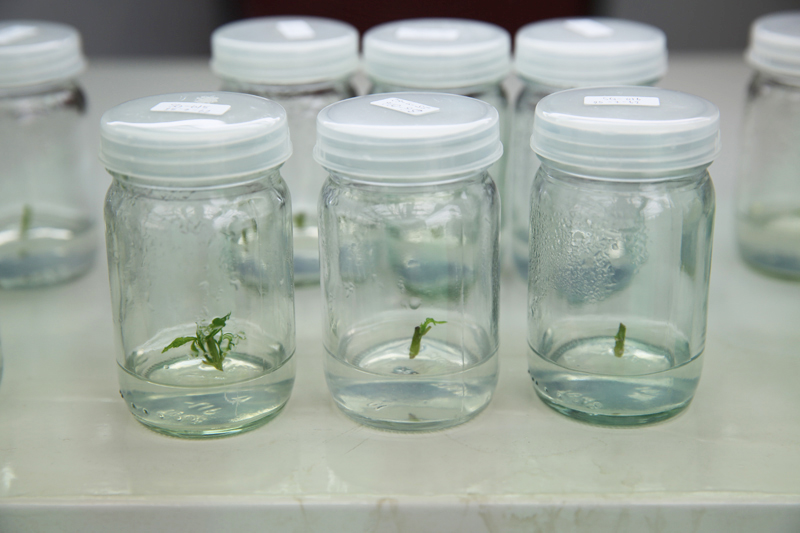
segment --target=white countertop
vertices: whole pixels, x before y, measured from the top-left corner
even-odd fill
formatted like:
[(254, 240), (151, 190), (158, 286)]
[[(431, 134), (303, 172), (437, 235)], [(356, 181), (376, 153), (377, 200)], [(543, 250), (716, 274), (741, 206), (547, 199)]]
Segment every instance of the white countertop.
[[(692, 92), (715, 102), (722, 111), (723, 152), (711, 169), (718, 196), (705, 366), (694, 401), (684, 414), (653, 426), (627, 429), (596, 427), (569, 419), (547, 408), (535, 395), (527, 372), (525, 286), (508, 274), (502, 279), (500, 376), (494, 401), (475, 420), (449, 430), (419, 434), (388, 433), (360, 426), (340, 413), (331, 400), (323, 377), (319, 287), (297, 290), (297, 382), (287, 407), (275, 420), (250, 433), (224, 439), (189, 441), (158, 435), (136, 422), (119, 398), (104, 247), (91, 274), (71, 284), (33, 291), (0, 291), (0, 331), (6, 367), (0, 388), (0, 531), (288, 531), (629, 532), (800, 532), (800, 284), (765, 278), (745, 268), (736, 254), (732, 225), (732, 207), (739, 125), (749, 72), (737, 54), (691, 56), (675, 54), (670, 58), (670, 73), (660, 86)], [(125, 100), (156, 93), (218, 88), (204, 61), (174, 60), (153, 62), (95, 62), (82, 80), (90, 102), (93, 143), (97, 144), (97, 124), (102, 111)], [(96, 163), (91, 193), (100, 219), (103, 194), (110, 181)]]

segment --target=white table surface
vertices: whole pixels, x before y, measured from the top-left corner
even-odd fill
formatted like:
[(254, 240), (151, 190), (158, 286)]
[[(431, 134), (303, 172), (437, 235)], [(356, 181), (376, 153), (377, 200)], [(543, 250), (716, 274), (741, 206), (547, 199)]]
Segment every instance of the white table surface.
[[(723, 153), (711, 168), (718, 200), (705, 364), (696, 397), (686, 412), (664, 423), (631, 429), (596, 427), (569, 419), (547, 408), (535, 395), (527, 373), (525, 331), (525, 286), (507, 273), (502, 282), (500, 377), (496, 395), (487, 410), (469, 423), (444, 431), (420, 434), (389, 433), (359, 426), (339, 412), (328, 395), (323, 372), (319, 287), (297, 290), (297, 382), (287, 408), (266, 426), (237, 437), (191, 442), (156, 434), (136, 422), (119, 398), (104, 247), (92, 272), (72, 284), (32, 291), (0, 291), (0, 328), (6, 367), (0, 389), (0, 531), (277, 531), (640, 532), (800, 532), (800, 284), (765, 278), (745, 268), (736, 254), (731, 222), (739, 125), (749, 71), (737, 54), (673, 55), (663, 87), (695, 93), (716, 103), (722, 111)], [(106, 108), (133, 98), (157, 93), (218, 88), (203, 60), (94, 62), (82, 80), (89, 97), (92, 145), (96, 147), (99, 117)], [(103, 194), (110, 181), (97, 163), (92, 176), (92, 202), (100, 219)]]

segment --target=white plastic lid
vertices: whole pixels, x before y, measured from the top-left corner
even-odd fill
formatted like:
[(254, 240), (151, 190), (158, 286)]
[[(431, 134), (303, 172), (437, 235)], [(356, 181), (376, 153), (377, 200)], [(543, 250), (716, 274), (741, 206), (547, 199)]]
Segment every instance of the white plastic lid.
[(378, 82), (422, 89), (441, 89), (467, 87), (501, 81), (510, 71), (510, 37), (507, 31), (497, 25), (471, 20), (449, 19), (413, 19), (393, 22), (376, 26), (365, 33), (363, 42), (364, 66), (367, 75)]
[(73, 28), (66, 25), (48, 22), (25, 20), (0, 22), (0, 87), (15, 87), (33, 85), (64, 80), (77, 76), (85, 69), (86, 62), (82, 52), (80, 34)]
[(526, 25), (517, 32), (515, 43), (515, 69), (521, 77), (544, 84), (559, 87), (576, 87), (606, 85), (639, 85), (659, 79), (667, 71), (667, 54), (665, 34), (657, 28), (646, 24), (611, 18), (573, 18), (569, 19), (553, 19)]
[(249, 19), (227, 24), (214, 31), (211, 40), (212, 54), (211, 67), (215, 74), (221, 77), (249, 83), (282, 85), (311, 83), (341, 79), (353, 73), (358, 68), (358, 31), (350, 25), (336, 20), (312, 17), (293, 17), (281, 16)]
[(760, 70), (777, 75), (800, 76), (800, 11), (788, 11), (768, 15), (759, 18), (752, 24), (750, 32), (750, 45), (745, 56), (750, 65)]
[(531, 147), (539, 157), (571, 170), (586, 169), (603, 174), (611, 173), (617, 176), (666, 173), (709, 165), (720, 151), (719, 111), (715, 105), (705, 99), (689, 94), (657, 88), (628, 86), (624, 87), (585, 88), (562, 91), (546, 96), (536, 106)]
[(152, 181), (179, 179), (191, 179), (198, 181), (251, 174), (275, 167), (286, 161), (292, 152), (285, 110), (278, 104), (261, 97), (244, 94), (224, 92), (189, 92), (154, 96), (133, 100), (110, 109), (101, 117), (101, 138), (100, 159), (109, 171)]
[(499, 134), (498, 113), (491, 105), (469, 97), (440, 93), (424, 93), (408, 92), (380, 94), (353, 98), (332, 104), (321, 111), (317, 119), (317, 141), (314, 151), (315, 160), (327, 169), (354, 176), (395, 180), (413, 180), (436, 178), (474, 172), (487, 168), (501, 157), (503, 150)]

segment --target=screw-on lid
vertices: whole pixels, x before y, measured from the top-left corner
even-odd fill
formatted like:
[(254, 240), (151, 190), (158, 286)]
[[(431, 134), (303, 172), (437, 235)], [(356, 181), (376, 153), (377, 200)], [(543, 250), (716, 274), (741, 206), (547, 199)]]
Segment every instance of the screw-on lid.
[(312, 17), (282, 17), (254, 18), (226, 24), (213, 32), (211, 41), (212, 51), (211, 68), (218, 76), (248, 83), (282, 85), (312, 83), (340, 79), (353, 73), (358, 68), (358, 31), (350, 25), (336, 20)]
[(622, 177), (632, 174), (658, 174), (709, 165), (720, 151), (719, 124), (719, 112), (716, 106), (703, 98), (684, 93), (657, 88), (629, 87), (584, 88), (568, 90), (546, 96), (536, 106), (531, 147), (540, 158), (571, 170), (586, 169)]
[(467, 87), (500, 81), (508, 74), (510, 67), (510, 36), (503, 28), (488, 23), (470, 20), (450, 19), (417, 19), (398, 21), (380, 25), (369, 30), (364, 36), (364, 67), (367, 75), (379, 82), (422, 89), (441, 89)]
[(245, 94), (222, 92), (191, 92), (146, 97), (124, 103), (109, 110), (101, 117), (101, 139), (100, 158), (109, 171), (152, 181), (179, 179), (190, 179), (200, 181), (251, 174), (278, 166), (289, 158), (292, 152), (285, 110), (278, 104), (264, 98)]
[(20, 20), (0, 22), (0, 87), (15, 87), (47, 83), (69, 79), (79, 74), (84, 70), (86, 63), (82, 53), (80, 34), (73, 28), (66, 25), (40, 21)]
[(754, 67), (760, 70), (777, 75), (800, 76), (800, 11), (788, 11), (768, 15), (759, 18), (752, 24), (750, 32), (750, 45), (745, 56), (747, 61)]
[(667, 67), (666, 37), (662, 31), (650, 25), (612, 18), (574, 18), (570, 19), (553, 19), (526, 25), (516, 33), (515, 67), (518, 74), (524, 78), (548, 85), (559, 87), (576, 87), (606, 85), (638, 85), (657, 80), (665, 74)]
[(348, 99), (328, 106), (319, 113), (317, 121), (317, 141), (314, 151), (315, 160), (328, 169), (355, 176), (394, 180), (415, 180), (436, 178), (479, 171), (486, 168), (499, 159), (503, 151), (499, 135), (498, 113), (491, 105), (469, 97), (440, 93), (422, 93), (410, 92), (372, 95)]

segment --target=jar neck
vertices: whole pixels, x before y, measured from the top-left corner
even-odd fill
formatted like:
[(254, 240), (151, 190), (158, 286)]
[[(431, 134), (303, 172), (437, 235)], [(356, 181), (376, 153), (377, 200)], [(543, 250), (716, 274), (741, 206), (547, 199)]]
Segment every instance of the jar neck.
[(0, 98), (19, 98), (53, 94), (54, 93), (66, 92), (80, 90), (75, 79), (69, 78), (31, 85), (4, 87), (0, 86)]
[(271, 184), (278, 185), (283, 181), (279, 170), (280, 166), (249, 174), (243, 175), (196, 179), (192, 178), (160, 178), (133, 176), (119, 173), (109, 170), (115, 184), (126, 189), (136, 190), (142, 193), (149, 191), (158, 191), (164, 193), (174, 192), (182, 194), (187, 193), (204, 193), (217, 194), (224, 189), (226, 194), (235, 193), (236, 189), (248, 190), (259, 189)]
[(518, 74), (518, 77), (523, 85), (523, 91), (532, 95), (536, 95), (540, 98), (556, 92), (576, 88), (595, 86), (625, 85), (642, 87), (655, 86), (659, 80), (658, 78), (648, 80), (638, 83), (626, 83), (622, 84), (609, 82), (605, 83), (600, 83), (592, 85), (579, 84), (559, 85), (553, 85), (530, 79)]
[(471, 181), (481, 181), (490, 177), (487, 169), (470, 172), (444, 176), (413, 178), (414, 177), (398, 178), (358, 176), (330, 170), (328, 169), (330, 180), (341, 185), (349, 184), (377, 188), (388, 188), (408, 190), (446, 187), (451, 184), (461, 184)]
[(760, 70), (756, 70), (753, 76), (752, 83), (757, 85), (766, 84), (775, 84), (793, 88), (800, 88), (800, 75), (796, 76), (776, 74)]
[(284, 97), (314, 95), (323, 93), (336, 92), (349, 95), (354, 94), (353, 90), (348, 77), (334, 80), (326, 80), (318, 82), (302, 84), (268, 84), (252, 83), (244, 81), (227, 78), (222, 78), (222, 90), (227, 91), (251, 94), (262, 96)]
[(612, 185), (625, 185), (638, 186), (656, 184), (660, 186), (681, 187), (694, 183), (708, 177), (708, 167), (711, 163), (690, 168), (655, 171), (611, 171), (603, 169), (569, 167), (547, 159), (541, 159), (540, 169), (553, 179), (562, 180), (572, 180), (586, 184), (591, 184), (601, 187)]
[(411, 92), (419, 91), (454, 94), (463, 96), (476, 97), (482, 95), (494, 93), (503, 94), (502, 80), (481, 84), (462, 87), (453, 87), (439, 88), (421, 87), (384, 82), (370, 78), (372, 86), (370, 93)]

